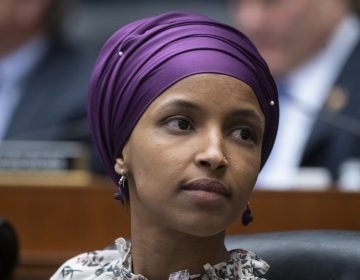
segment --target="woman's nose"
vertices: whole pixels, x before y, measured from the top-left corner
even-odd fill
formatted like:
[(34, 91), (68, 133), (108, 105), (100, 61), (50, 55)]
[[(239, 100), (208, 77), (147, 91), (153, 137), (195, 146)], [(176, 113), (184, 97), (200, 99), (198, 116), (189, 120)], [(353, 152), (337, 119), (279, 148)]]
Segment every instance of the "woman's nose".
[(228, 161), (224, 153), (223, 148), (223, 136), (218, 133), (209, 133), (208, 135), (201, 140), (200, 147), (200, 151), (196, 154), (195, 159), (198, 166), (209, 168), (213, 170), (217, 170), (225, 168), (228, 164)]

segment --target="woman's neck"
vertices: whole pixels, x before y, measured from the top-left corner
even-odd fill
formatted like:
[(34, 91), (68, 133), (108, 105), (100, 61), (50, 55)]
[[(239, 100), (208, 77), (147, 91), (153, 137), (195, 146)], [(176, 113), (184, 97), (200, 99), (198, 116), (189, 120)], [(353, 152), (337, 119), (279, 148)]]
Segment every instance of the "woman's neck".
[(228, 261), (229, 255), (224, 245), (224, 234), (223, 232), (211, 237), (196, 237), (182, 233), (177, 233), (172, 231), (140, 229), (136, 230), (132, 227), (132, 256), (134, 273), (143, 275), (150, 280), (167, 280), (171, 273), (187, 269), (192, 274), (199, 274), (203, 272), (203, 267), (205, 263), (215, 264)]

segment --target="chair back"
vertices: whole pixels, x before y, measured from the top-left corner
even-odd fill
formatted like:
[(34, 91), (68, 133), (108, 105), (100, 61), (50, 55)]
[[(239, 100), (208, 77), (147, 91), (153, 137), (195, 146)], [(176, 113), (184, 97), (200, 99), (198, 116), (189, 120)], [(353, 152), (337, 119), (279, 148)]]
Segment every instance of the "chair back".
[(228, 249), (241, 248), (255, 252), (258, 256), (268, 262), (271, 267), (269, 271), (264, 277), (268, 280), (279, 280), (283, 279), (294, 280), (360, 280), (360, 232), (352, 231), (322, 230), (316, 231), (296, 231), (278, 232), (243, 235), (230, 235), (226, 237), (226, 245)]

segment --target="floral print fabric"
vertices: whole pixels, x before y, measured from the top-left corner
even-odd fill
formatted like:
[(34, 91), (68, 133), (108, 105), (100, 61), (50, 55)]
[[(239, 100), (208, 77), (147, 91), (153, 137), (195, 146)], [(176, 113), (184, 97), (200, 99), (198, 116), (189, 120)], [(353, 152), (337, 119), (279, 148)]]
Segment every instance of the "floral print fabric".
[[(69, 260), (59, 268), (57, 272), (49, 279), (52, 280), (129, 280), (147, 280), (147, 278), (141, 275), (134, 275), (131, 270), (132, 265), (131, 254), (131, 243), (123, 238), (119, 238), (115, 242), (117, 250), (106, 250), (84, 253)], [(204, 271), (202, 274), (192, 275), (186, 270), (175, 272), (169, 275), (169, 280), (216, 280), (220, 279), (235, 280), (266, 280), (260, 277), (265, 274), (269, 268), (268, 264), (257, 256), (252, 252), (241, 249), (236, 249), (231, 251), (229, 261), (217, 264), (213, 266), (209, 264), (204, 264)]]

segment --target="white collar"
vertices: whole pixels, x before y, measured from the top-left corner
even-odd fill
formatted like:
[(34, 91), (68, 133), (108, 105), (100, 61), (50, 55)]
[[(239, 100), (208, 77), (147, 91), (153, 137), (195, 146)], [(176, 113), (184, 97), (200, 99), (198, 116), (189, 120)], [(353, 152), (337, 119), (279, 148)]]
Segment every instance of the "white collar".
[(307, 104), (317, 111), (321, 107), (327, 95), (345, 63), (359, 39), (360, 35), (360, 26), (357, 17), (350, 15), (343, 19), (326, 45), (316, 56), (288, 76), (287, 81), (289, 88), (289, 93), (293, 95), (299, 101), (303, 104)]

